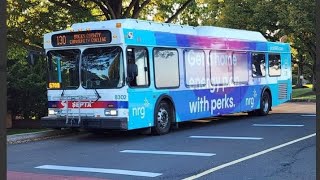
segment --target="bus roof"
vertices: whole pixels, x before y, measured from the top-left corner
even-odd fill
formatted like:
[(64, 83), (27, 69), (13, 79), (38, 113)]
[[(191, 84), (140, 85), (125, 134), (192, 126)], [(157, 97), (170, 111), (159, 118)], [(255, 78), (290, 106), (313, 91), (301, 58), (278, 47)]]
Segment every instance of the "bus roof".
[(195, 26), (182, 25), (167, 23), (160, 23), (151, 21), (131, 19), (115, 19), (117, 20), (112, 20), (92, 22), (78, 23), (71, 26), (72, 30), (87, 29), (105, 29), (110, 27), (115, 28), (117, 23), (121, 23), (121, 28), (129, 29), (146, 30), (162, 32), (167, 32), (176, 34), (180, 34), (202, 36), (222, 38), (233, 39), (248, 41), (254, 41), (267, 42), (267, 40), (260, 32), (254, 31), (243, 30), (210, 26), (201, 26), (193, 27)]
[(211, 26), (198, 26), (197, 29), (198, 35), (201, 36), (209, 36), (221, 38), (234, 39), (240, 40), (255, 41), (267, 42), (268, 41), (261, 33), (256, 31), (252, 31), (236, 29), (227, 28)]

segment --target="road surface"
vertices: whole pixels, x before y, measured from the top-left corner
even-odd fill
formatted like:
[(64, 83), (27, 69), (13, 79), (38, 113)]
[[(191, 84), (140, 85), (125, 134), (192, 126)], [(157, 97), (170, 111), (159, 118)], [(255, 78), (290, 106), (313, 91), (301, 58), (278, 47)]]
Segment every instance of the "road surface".
[(315, 115), (316, 109), (315, 103), (287, 103), (273, 109), (270, 115), (261, 117), (240, 114), (180, 124), (179, 128), (166, 135), (160, 136), (143, 135), (135, 132), (119, 133), (109, 133), (102, 135), (84, 134), (21, 144), (8, 145), (8, 180), (29, 179), (35, 180), (46, 179), (94, 180), (103, 179), (126, 180), (131, 179), (143, 180), (170, 179), (176, 180), (181, 179), (189, 180), (193, 179), (234, 180), (268, 179), (277, 180), (308, 179), (316, 179), (316, 119)]

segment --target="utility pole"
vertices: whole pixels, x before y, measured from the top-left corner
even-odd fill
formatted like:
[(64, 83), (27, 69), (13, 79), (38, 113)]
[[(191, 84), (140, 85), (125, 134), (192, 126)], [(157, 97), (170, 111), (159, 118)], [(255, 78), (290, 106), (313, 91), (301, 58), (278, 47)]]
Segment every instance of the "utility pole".
[[(316, 146), (316, 168), (317, 174), (316, 179), (320, 179), (320, 144), (319, 146), (320, 140), (320, 108), (319, 110), (320, 104), (320, 52), (320, 11), (318, 10), (316, 10), (315, 14), (316, 16), (316, 59), (316, 101), (317, 99), (316, 106), (317, 115), (316, 122), (316, 133), (317, 133), (316, 137), (317, 141)], [(318, 9), (320, 8), (320, 0), (317, 0), (316, 3), (316, 8), (314, 9)]]
[[(316, 10), (315, 14), (316, 20), (315, 24), (316, 30), (315, 28), (316, 36), (316, 65), (315, 69), (316, 67), (315, 73), (316, 71), (316, 89), (315, 87), (316, 93), (316, 179), (320, 179), (320, 154), (319, 156), (320, 148), (320, 108), (319, 110), (320, 104), (320, 14), (319, 10)], [(320, 0), (316, 0), (316, 8), (314, 9), (319, 9), (320, 7)]]
[(6, 17), (6, 7), (7, 3), (6, 0), (0, 0), (0, 54), (0, 179), (6, 180), (7, 178), (7, 151), (6, 142), (7, 144), (6, 135), (6, 123), (7, 103), (7, 82), (6, 78), (7, 74), (6, 75), (7, 53), (7, 38)]

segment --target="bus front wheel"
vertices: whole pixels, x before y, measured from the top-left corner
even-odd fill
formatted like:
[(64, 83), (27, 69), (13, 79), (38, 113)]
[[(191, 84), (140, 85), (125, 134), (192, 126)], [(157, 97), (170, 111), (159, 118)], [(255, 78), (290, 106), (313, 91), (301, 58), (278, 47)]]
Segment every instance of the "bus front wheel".
[(260, 108), (257, 112), (258, 115), (263, 116), (267, 115), (269, 113), (271, 106), (271, 98), (269, 93), (268, 92), (264, 92), (261, 100)]
[(154, 126), (152, 129), (153, 134), (156, 135), (160, 135), (168, 133), (170, 129), (171, 123), (171, 121), (173, 117), (172, 109), (168, 103), (164, 101), (161, 101), (155, 110), (155, 119)]

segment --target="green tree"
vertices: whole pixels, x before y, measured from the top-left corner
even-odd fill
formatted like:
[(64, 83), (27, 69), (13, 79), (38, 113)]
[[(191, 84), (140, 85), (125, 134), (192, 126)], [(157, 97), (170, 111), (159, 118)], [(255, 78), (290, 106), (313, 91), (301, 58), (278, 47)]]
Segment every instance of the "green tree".
[(239, 0), (235, 1), (225, 1), (221, 3), (220, 13), (218, 17), (217, 25), (225, 27), (258, 31), (262, 33), (268, 40), (276, 41), (285, 34), (285, 30), (287, 27), (287, 20), (283, 20), (283, 10), (287, 8), (287, 4), (283, 1), (271, 1), (249, 0)]
[(311, 75), (307, 74), (304, 77), (310, 77), (312, 82), (315, 83), (315, 6), (315, 0), (290, 0), (272, 1), (250, 0), (240, 0), (234, 1), (226, 0), (221, 2), (220, 11), (218, 15), (217, 25), (232, 28), (252, 30), (261, 32), (266, 38), (272, 41), (279, 41), (280, 38), (285, 36), (287, 40), (286, 42), (290, 43), (292, 48), (295, 49), (293, 56), (293, 64), (297, 64), (299, 66), (300, 74), (312, 71)]
[(33, 118), (38, 118), (42, 116), (46, 113), (46, 81), (45, 74), (46, 70), (44, 61), (39, 61), (33, 66), (28, 65), (25, 55), (27, 53), (26, 50), (18, 46), (10, 45), (8, 55), (8, 110), (14, 118), (18, 116), (28, 119)]
[(306, 77), (309, 81), (313, 83), (313, 87), (315, 88), (315, 72), (316, 48), (315, 22), (315, 0), (293, 0), (288, 3), (288, 14), (287, 18), (288, 22), (288, 28), (286, 29), (287, 33), (291, 40), (292, 46), (299, 52), (295, 56), (295, 60), (294, 62), (298, 64), (299, 68), (301, 71), (300, 73)]
[[(44, 58), (39, 58), (34, 66), (30, 66), (26, 60), (27, 54), (31, 51), (43, 54), (43, 34), (50, 32), (65, 29), (75, 23), (93, 21), (123, 18), (156, 19), (156, 14), (160, 11), (166, 11), (166, 16), (157, 20), (172, 22), (179, 14), (194, 2), (194, 0), (182, 0), (175, 2), (171, 0), (167, 0), (160, 3), (154, 0), (120, 0), (116, 1), (112, 0), (49, 0), (45, 1), (31, 0), (8, 0), (8, 4), (7, 8), (8, 14), (8, 22), (7, 20), (8, 30), (9, 51), (8, 60), (8, 109), (14, 116), (21, 116), (25, 118), (40, 117), (46, 114), (47, 105), (46, 104), (46, 64)], [(175, 6), (173, 8), (163, 9), (163, 4)]]
[[(214, 18), (217, 16), (219, 9), (219, 5), (218, 0), (196, 0), (195, 2), (191, 2), (187, 8), (176, 17), (172, 22), (187, 25), (195, 26), (202, 25), (215, 24), (216, 20), (218, 19)], [(166, 1), (166, 3), (162, 3), (159, 7), (159, 11), (157, 15), (163, 18), (169, 18), (171, 14), (165, 10), (171, 7), (172, 9), (178, 1)]]
[(8, 42), (9, 47), (8, 60), (8, 111), (13, 114), (13, 118), (20, 116), (27, 119), (34, 118), (38, 118), (46, 114), (47, 108), (46, 101), (46, 64), (43, 58), (39, 57), (35, 65), (31, 66), (28, 64), (26, 58), (29, 51), (43, 53), (43, 34), (55, 30), (63, 29), (69, 25), (75, 22), (91, 20), (95, 18), (89, 10), (82, 13), (79, 13), (75, 16), (70, 12), (64, 10), (51, 3), (45, 3), (45, 1), (27, 0), (8, 0), (8, 19), (7, 23), (8, 27)]
[(167, 18), (166, 22), (171, 22), (184, 10), (191, 4), (196, 0), (176, 0), (178, 1), (166, 0), (161, 2), (153, 0), (116, 0), (118, 1), (110, 0), (90, 0), (86, 1), (82, 0), (48, 0), (57, 6), (70, 11), (74, 10), (76, 8), (87, 10), (88, 6), (93, 8), (96, 16), (100, 16), (102, 20), (119, 19), (129, 18), (138, 19), (147, 19), (148, 17), (152, 18), (156, 13), (162, 12), (167, 15), (171, 15)]

